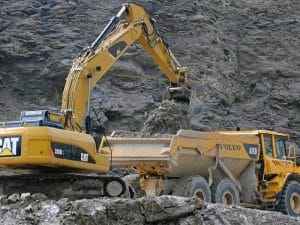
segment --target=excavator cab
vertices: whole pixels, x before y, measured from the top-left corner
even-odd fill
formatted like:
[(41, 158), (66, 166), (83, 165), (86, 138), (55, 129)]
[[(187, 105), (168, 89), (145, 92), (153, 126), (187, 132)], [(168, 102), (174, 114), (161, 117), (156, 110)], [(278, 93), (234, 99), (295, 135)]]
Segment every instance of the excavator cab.
[(63, 129), (63, 127), (59, 121), (55, 121), (53, 118), (54, 113), (51, 113), (47, 110), (38, 110), (36, 111), (25, 111), (21, 112), (20, 119), (20, 121), (24, 124), (32, 126), (46, 126), (61, 129)]
[(25, 111), (21, 112), (19, 121), (0, 122), (0, 127), (4, 128), (23, 127), (25, 126), (28, 127), (44, 126), (56, 128), (61, 129), (63, 129), (63, 127), (57, 118), (59, 117), (59, 114), (51, 113), (49, 111), (45, 110), (37, 110), (35, 111)]
[(20, 121), (26, 122), (37, 121), (50, 121), (49, 114), (50, 113), (46, 110), (38, 110), (36, 111), (25, 111), (21, 112), (20, 117)]

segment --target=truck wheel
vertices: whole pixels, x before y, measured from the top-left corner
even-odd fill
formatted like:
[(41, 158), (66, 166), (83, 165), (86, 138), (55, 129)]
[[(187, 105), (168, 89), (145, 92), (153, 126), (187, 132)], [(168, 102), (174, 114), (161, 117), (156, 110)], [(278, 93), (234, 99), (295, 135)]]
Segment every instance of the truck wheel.
[(211, 192), (208, 184), (206, 180), (202, 177), (194, 177), (192, 181), (190, 187), (190, 189), (188, 195), (190, 197), (195, 197), (199, 198), (205, 202), (210, 203), (211, 201)]
[(232, 205), (236, 206), (240, 204), (240, 198), (239, 193), (236, 187), (236, 186), (231, 180), (227, 179), (223, 179), (214, 181), (212, 187), (212, 200), (214, 203), (218, 203), (228, 205)]
[(277, 209), (277, 210), (287, 215), (296, 216), (300, 216), (300, 183), (296, 181), (289, 181), (285, 186), (282, 191), (282, 195), (279, 201), (279, 203)]

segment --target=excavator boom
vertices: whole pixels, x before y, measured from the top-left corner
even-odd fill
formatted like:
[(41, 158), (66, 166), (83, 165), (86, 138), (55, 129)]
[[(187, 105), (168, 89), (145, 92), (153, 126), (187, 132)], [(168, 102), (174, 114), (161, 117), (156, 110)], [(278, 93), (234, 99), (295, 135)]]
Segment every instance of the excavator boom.
[[(170, 92), (180, 89), (180, 93), (184, 94), (180, 97), (188, 97), (187, 68), (180, 65), (171, 51), (164, 42), (155, 27), (152, 20), (142, 7), (135, 4), (129, 4), (124, 4), (122, 8), (116, 16), (112, 18), (108, 24), (89, 48), (85, 49), (81, 55), (75, 59), (72, 67), (66, 81), (62, 99), (62, 124), (65, 129), (82, 132), (83, 128), (85, 115), (89, 117), (90, 102), (89, 102), (91, 90), (97, 83), (125, 52), (132, 44), (136, 42), (140, 43), (171, 82)], [(125, 13), (125, 20), (120, 19)]]

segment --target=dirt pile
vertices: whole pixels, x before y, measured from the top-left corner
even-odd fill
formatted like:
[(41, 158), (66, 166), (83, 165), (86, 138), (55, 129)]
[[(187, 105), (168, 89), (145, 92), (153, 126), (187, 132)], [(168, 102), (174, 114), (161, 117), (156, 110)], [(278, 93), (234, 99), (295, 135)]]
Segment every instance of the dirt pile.
[(156, 134), (175, 134), (181, 129), (189, 129), (189, 117), (188, 112), (189, 106), (187, 103), (171, 101), (166, 100), (161, 103), (159, 107), (150, 112), (144, 124), (144, 126), (141, 132), (143, 134), (146, 136), (152, 136)]
[(23, 194), (20, 196), (0, 197), (0, 223), (7, 225), (24, 224), (49, 225), (59, 224), (70, 225), (78, 225), (83, 224), (87, 225), (100, 224), (108, 224), (121, 225), (128, 224), (133, 225), (150, 224), (183, 225), (200, 224), (213, 225), (218, 224), (222, 225), (235, 224), (247, 225), (251, 224), (260, 225), (264, 225), (276, 223), (283, 225), (295, 225), (300, 223), (300, 219), (286, 216), (279, 213), (253, 210), (237, 207), (230, 208), (222, 205), (203, 204), (199, 199), (183, 198), (172, 196), (164, 196), (153, 198), (144, 198), (132, 200), (124, 199), (101, 199), (81, 200), (71, 201), (67, 199), (62, 199), (58, 201), (50, 200), (42, 195), (37, 195)]
[(184, 102), (180, 102), (172, 100), (165, 100), (157, 106), (158, 107), (151, 111), (149, 113), (141, 131), (137, 132), (132, 132), (124, 130), (123, 131), (119, 130), (113, 132), (111, 135), (115, 137), (169, 137), (173, 134), (175, 134), (181, 129), (189, 129), (189, 104)]

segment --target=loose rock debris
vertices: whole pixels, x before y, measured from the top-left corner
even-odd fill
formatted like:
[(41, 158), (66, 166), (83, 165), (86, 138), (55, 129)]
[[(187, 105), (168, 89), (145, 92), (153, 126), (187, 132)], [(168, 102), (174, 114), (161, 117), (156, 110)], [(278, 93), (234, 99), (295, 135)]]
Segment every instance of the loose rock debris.
[(285, 225), (296, 225), (300, 224), (300, 218), (296, 218), (283, 215), (281, 213), (256, 210), (239, 207), (232, 207), (216, 204), (207, 204), (196, 198), (187, 198), (172, 196), (165, 196), (149, 198), (128, 199), (120, 198), (104, 198), (86, 199), (71, 201), (68, 199), (60, 199), (58, 201), (47, 199), (42, 195), (30, 196), (26, 198), (21, 198), (15, 202), (8, 203), (9, 196), (1, 196), (0, 215), (0, 224), (11, 225), (19, 224), (22, 225), (28, 224), (47, 225), (61, 224), (68, 225), (92, 225), (101, 224), (122, 225), (126, 224), (135, 225), (152, 224), (171, 225), (186, 225), (199, 224), (214, 225), (218, 224), (223, 225), (235, 224), (248, 225), (252, 224), (259, 225), (275, 224)]

